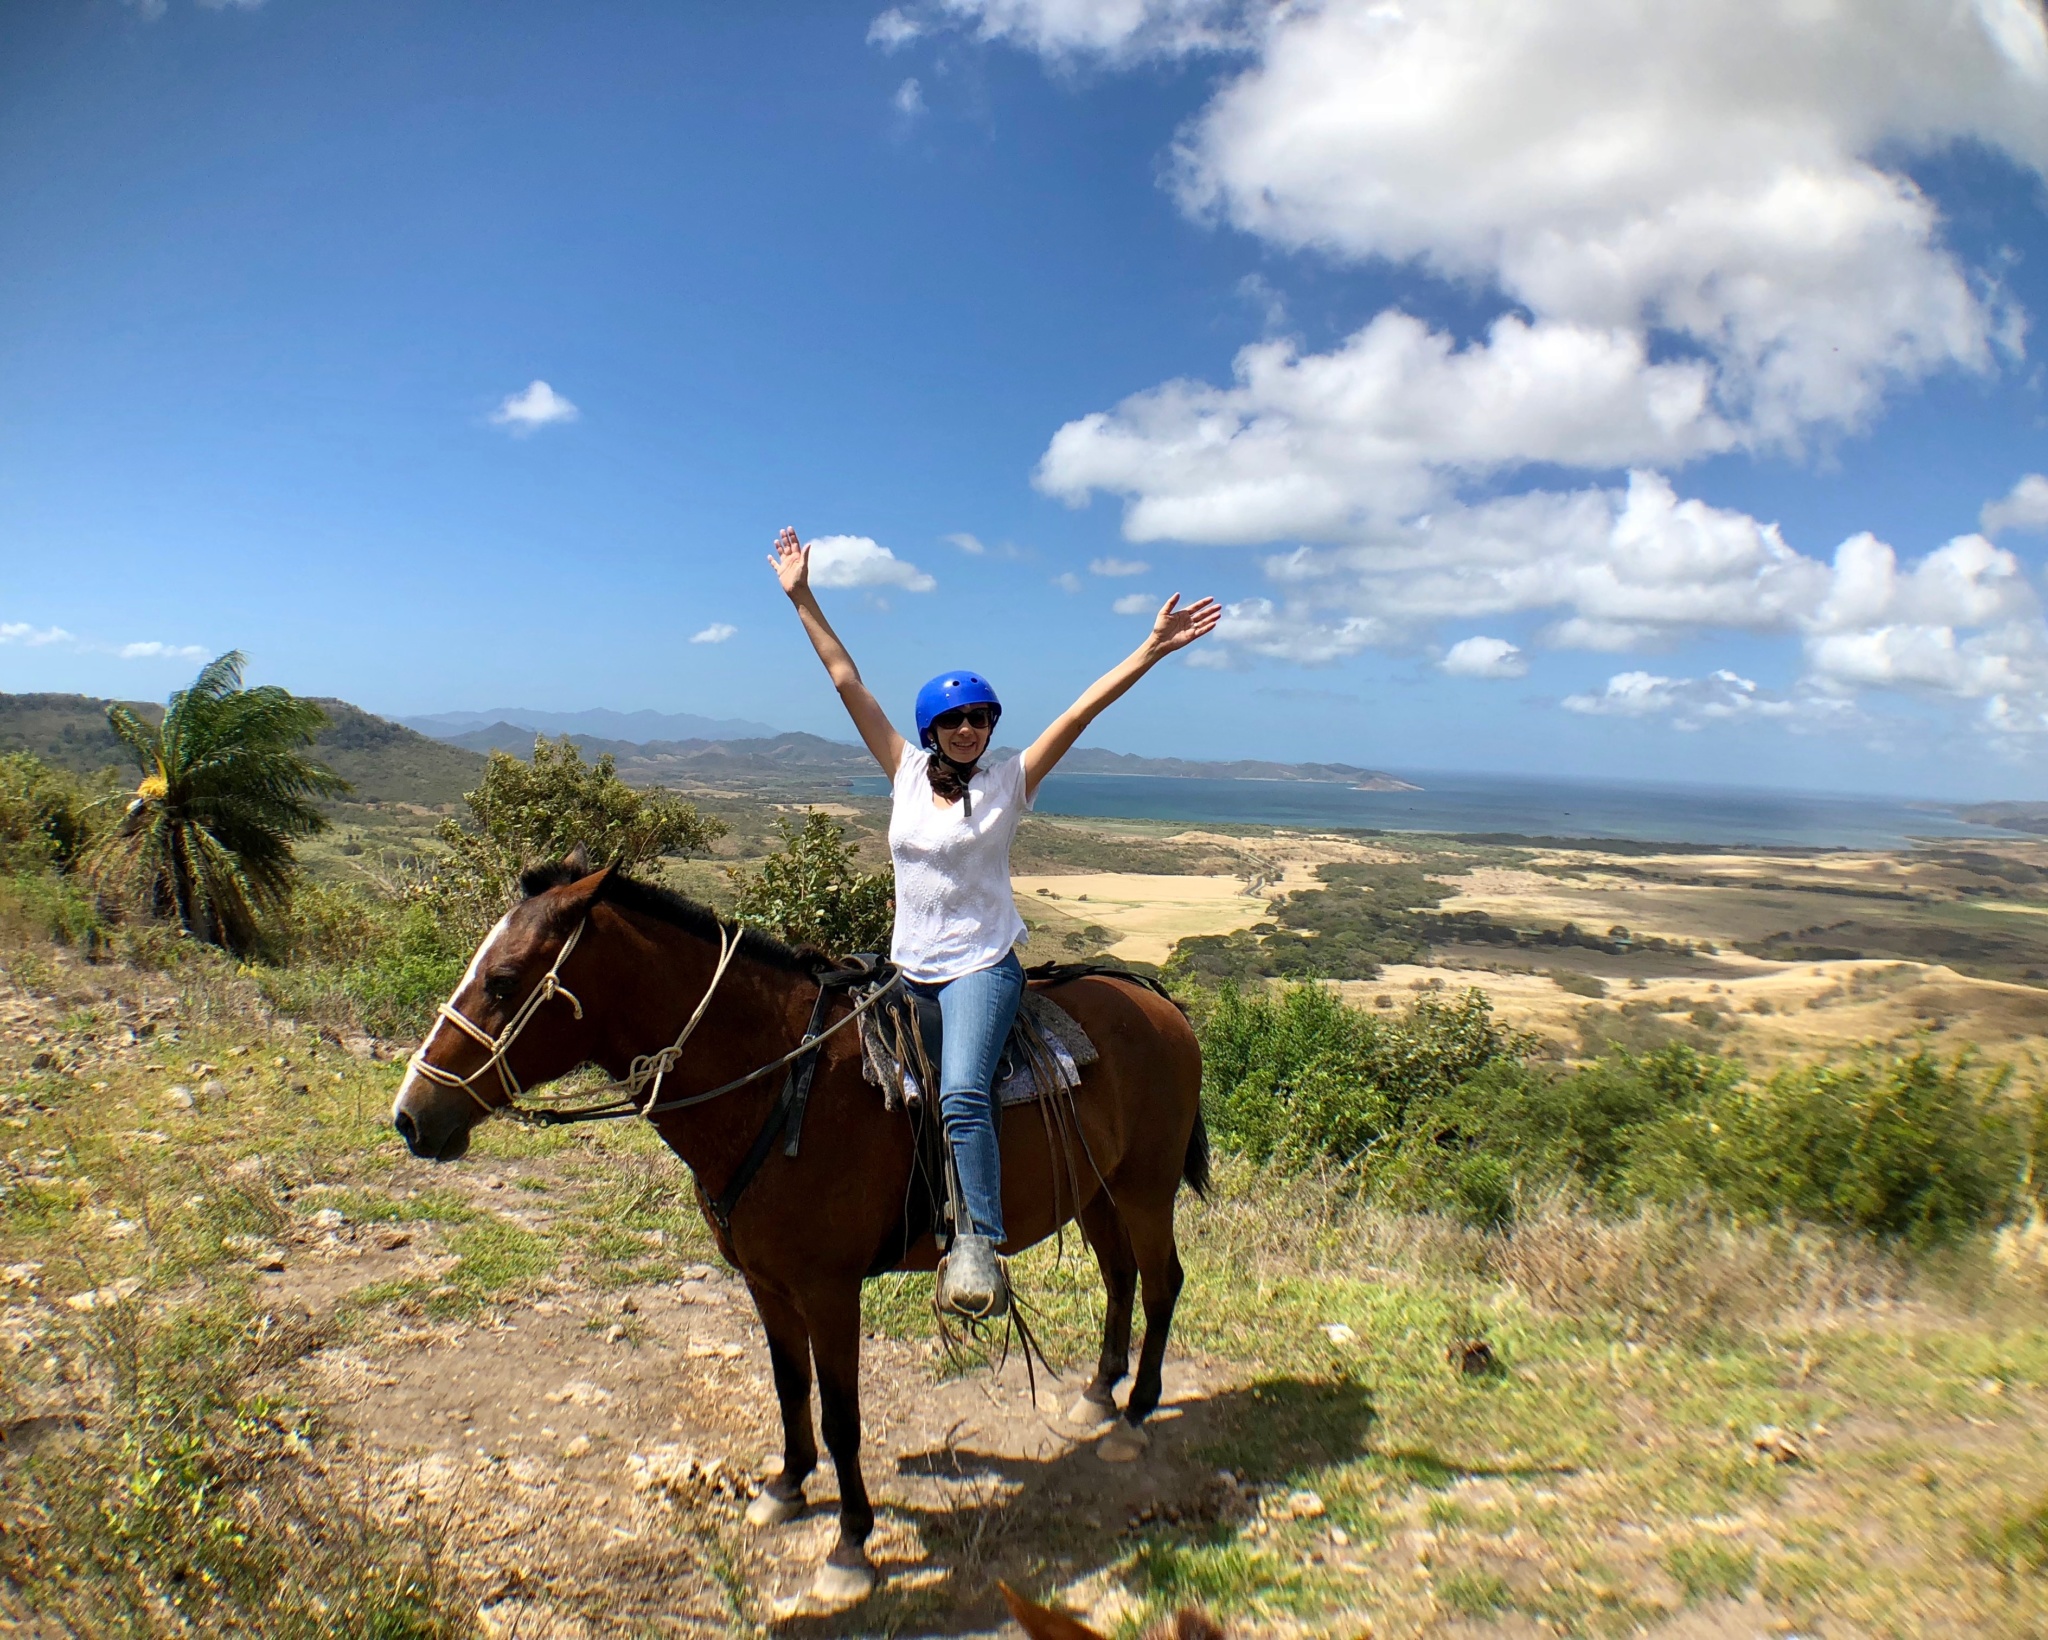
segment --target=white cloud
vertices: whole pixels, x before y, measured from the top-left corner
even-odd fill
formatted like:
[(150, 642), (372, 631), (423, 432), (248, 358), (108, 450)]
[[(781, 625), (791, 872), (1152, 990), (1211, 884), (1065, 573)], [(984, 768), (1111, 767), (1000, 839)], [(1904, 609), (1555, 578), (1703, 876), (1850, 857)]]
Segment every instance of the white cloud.
[(1053, 55), (1171, 53), (1205, 43), (1251, 53), (1182, 134), (1172, 180), (1184, 209), (1290, 250), (1410, 267), (1495, 300), (1492, 326), (1466, 342), (1391, 308), (1328, 353), (1267, 341), (1240, 353), (1232, 387), (1170, 382), (1059, 430), (1040, 465), (1040, 483), (1071, 500), (1098, 488), (1125, 496), (1129, 537), (1241, 543), (1293, 535), (1332, 540), (1442, 502), (1465, 480), (1535, 461), (1573, 466), (1668, 465), (1726, 449), (1791, 450), (1870, 421), (1889, 389), (1945, 369), (1986, 371), (2018, 337), (2019, 317), (1987, 273), (1966, 268), (1942, 241), (1936, 209), (1899, 163), (1966, 141), (2048, 170), (2048, 123), (2039, 118), (2048, 36), (2029, 0), (1889, 0), (1878, 8), (1772, 0), (1670, 10), (1625, 0), (1336, 0), (1292, 6), (951, 0), (982, 31)]
[(1543, 636), (1554, 647), (1622, 650), (1665, 642), (1702, 627), (1789, 631), (1827, 595), (1829, 567), (1787, 546), (1776, 526), (1678, 495), (1661, 475), (1637, 471), (1625, 491), (1526, 492), (1473, 505), (1450, 505), (1412, 524), (1382, 529), (1370, 545), (1299, 549), (1267, 560), (1268, 574), (1314, 608), (1371, 612), (1396, 631), (1447, 619), (1474, 619), (1520, 612), (1554, 613), (1559, 619)]
[(1136, 592), (1117, 598), (1112, 605), (1113, 612), (1120, 616), (1152, 615), (1156, 612), (1160, 601), (1154, 598), (1152, 594), (1144, 592)]
[(1148, 574), (1151, 567), (1147, 562), (1109, 557), (1092, 559), (1088, 567), (1091, 573), (1100, 577), (1126, 577)]
[(1692, 729), (1714, 721), (1742, 717), (1790, 718), (1798, 710), (1792, 702), (1762, 689), (1753, 681), (1724, 668), (1705, 677), (1676, 679), (1638, 670), (1612, 676), (1601, 693), (1569, 696), (1562, 703), (1566, 709), (1580, 714), (1635, 717), (1669, 716), (1676, 727)]
[(516, 434), (526, 434), (544, 426), (578, 420), (580, 412), (574, 404), (560, 395), (544, 380), (535, 379), (524, 390), (507, 396), (490, 416), (492, 424), (510, 428)]
[(1276, 331), (1285, 324), (1287, 317), (1287, 306), (1284, 296), (1260, 274), (1253, 272), (1240, 279), (1236, 287), (1237, 294), (1260, 313), (1265, 331)]
[(1065, 592), (1071, 594), (1080, 592), (1083, 584), (1078, 576), (1069, 571), (1054, 576), (1051, 583)]
[(940, 13), (973, 25), (982, 39), (1010, 41), (1054, 58), (1090, 55), (1126, 60), (1149, 55), (1175, 56), (1226, 47), (1249, 37), (1240, 15), (1243, 0), (938, 0)]
[(909, 592), (926, 593), (936, 588), (936, 579), (868, 537), (840, 535), (821, 537), (811, 543), (811, 581), (814, 586), (839, 589), (895, 587)]
[(724, 622), (714, 622), (696, 633), (688, 640), (693, 644), (704, 644), (713, 645), (722, 644), (737, 634), (738, 628), (734, 625)]
[(159, 659), (204, 660), (212, 658), (212, 651), (200, 645), (175, 645), (157, 641), (142, 641), (123, 644), (116, 652), (121, 659)]
[(1980, 515), (1980, 524), (1987, 535), (1994, 535), (2013, 529), (2035, 531), (2048, 530), (2048, 475), (2028, 474), (2020, 479), (2006, 496), (1998, 501), (1986, 503)]
[(966, 532), (956, 532), (943, 537), (947, 542), (968, 555), (978, 557), (987, 555), (989, 548), (974, 535)]
[(926, 107), (923, 97), (919, 80), (913, 76), (903, 81), (892, 98), (892, 106), (901, 114), (907, 117), (914, 117), (924, 112)]
[(1461, 640), (1451, 646), (1439, 663), (1440, 669), (1451, 676), (1498, 679), (1520, 678), (1527, 674), (1528, 665), (1522, 650), (1511, 642), (1495, 637), (1474, 635)]
[(1314, 667), (1330, 664), (1386, 641), (1392, 635), (1386, 624), (1372, 616), (1354, 616), (1330, 622), (1299, 611), (1281, 611), (1268, 599), (1254, 598), (1227, 605), (1203, 666), (1222, 667), (1238, 664), (1237, 651)]
[(921, 26), (900, 8), (892, 7), (875, 16), (869, 26), (866, 37), (867, 43), (878, 46), (885, 51), (893, 51), (919, 37), (923, 31)]
[(76, 642), (74, 635), (62, 628), (53, 626), (40, 628), (24, 622), (0, 622), (0, 644), (20, 644), (30, 647), (42, 647), (60, 644), (72, 644)]

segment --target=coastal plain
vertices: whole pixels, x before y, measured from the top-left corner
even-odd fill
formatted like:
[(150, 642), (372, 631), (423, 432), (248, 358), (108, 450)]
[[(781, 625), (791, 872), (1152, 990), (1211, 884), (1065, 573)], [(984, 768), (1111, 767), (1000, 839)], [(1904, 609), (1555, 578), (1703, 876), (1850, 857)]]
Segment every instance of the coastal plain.
[[(1925, 1036), (2031, 1053), (2048, 1040), (2048, 843), (2033, 840), (1946, 842), (1893, 851), (1656, 849), (1594, 843), (1504, 845), (1416, 835), (1169, 828), (1157, 822), (1032, 820), (1019, 843), (1051, 853), (1043, 832), (1058, 830), (1063, 869), (1018, 876), (1019, 903), (1045, 945), (1079, 944), (1121, 961), (1162, 964), (1180, 940), (1267, 925), (1281, 896), (1315, 888), (1326, 865), (1413, 865), (1444, 888), (1436, 929), (1473, 913), (1526, 936), (1516, 945), (1431, 938), (1426, 962), (1386, 963), (1377, 979), (1338, 982), (1353, 1002), (1424, 988), (1482, 988), (1504, 1021), (1539, 1033), (1567, 1052), (1605, 1017), (1658, 1018), (1760, 1062)], [(1185, 869), (1087, 871), (1091, 843), (1108, 860), (1135, 846), (1185, 860)], [(1627, 948), (1527, 943), (1569, 928)]]

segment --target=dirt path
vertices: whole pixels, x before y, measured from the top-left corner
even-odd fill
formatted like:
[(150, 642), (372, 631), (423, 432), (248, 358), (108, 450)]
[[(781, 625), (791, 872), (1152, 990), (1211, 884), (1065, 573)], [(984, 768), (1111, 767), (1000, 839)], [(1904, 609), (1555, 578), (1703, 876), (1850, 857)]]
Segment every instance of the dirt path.
[[(793, 1524), (759, 1533), (739, 1523), (740, 1509), (779, 1458), (779, 1428), (761, 1333), (745, 1289), (730, 1272), (699, 1264), (680, 1280), (597, 1292), (568, 1286), (458, 1322), (381, 1321), (307, 1358), (304, 1382), (342, 1436), (349, 1469), (368, 1477), (384, 1517), (436, 1532), (477, 1594), (493, 1634), (560, 1637), (724, 1626), (727, 1580), (751, 1616), (837, 1631), (835, 1616), (806, 1597), (810, 1581), (836, 1530), (836, 1486), (828, 1460), (810, 1484), (811, 1510)], [(954, 1633), (1001, 1626), (993, 1579), (1005, 1575), (1043, 1588), (1048, 1567), (1080, 1604), (1102, 1606), (1107, 1591), (1086, 1581), (1122, 1550), (1117, 1534), (1145, 1512), (1196, 1506), (1210, 1477), (1180, 1457), (1232, 1375), (1212, 1362), (1170, 1362), (1153, 1452), (1134, 1466), (1102, 1464), (1088, 1435), (1062, 1418), (1081, 1378), (1038, 1379), (1036, 1404), (1021, 1362), (934, 1381), (935, 1346), (872, 1335), (863, 1345), (865, 1467), (880, 1519), (870, 1551), (886, 1579), (880, 1607)], [(260, 1298), (317, 1316), (370, 1281), (436, 1277), (452, 1261), (433, 1250), (431, 1232), (401, 1249), (375, 1247), (399, 1232), (370, 1226), (333, 1230), (260, 1280)]]

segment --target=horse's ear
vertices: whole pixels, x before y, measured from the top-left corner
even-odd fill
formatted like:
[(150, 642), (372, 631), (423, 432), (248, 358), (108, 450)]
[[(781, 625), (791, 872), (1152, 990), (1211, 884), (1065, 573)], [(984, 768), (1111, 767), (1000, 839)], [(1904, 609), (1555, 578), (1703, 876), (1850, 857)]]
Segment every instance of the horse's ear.
[(1095, 1630), (1073, 1618), (1030, 1601), (1019, 1595), (1006, 1584), (999, 1581), (998, 1587), (1013, 1617), (1032, 1640), (1104, 1640)]
[(571, 850), (562, 862), (571, 872), (570, 880), (579, 880), (590, 873), (593, 869), (586, 845), (579, 841)]

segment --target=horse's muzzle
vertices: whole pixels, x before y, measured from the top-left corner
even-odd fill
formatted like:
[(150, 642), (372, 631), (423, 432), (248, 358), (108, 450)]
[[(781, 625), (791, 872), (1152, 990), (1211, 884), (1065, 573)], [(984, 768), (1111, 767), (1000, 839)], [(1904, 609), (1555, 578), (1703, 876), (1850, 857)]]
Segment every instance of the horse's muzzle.
[(459, 1121), (441, 1132), (422, 1128), (411, 1112), (402, 1108), (394, 1112), (393, 1125), (414, 1156), (439, 1162), (453, 1162), (465, 1154), (470, 1144), (470, 1128)]

